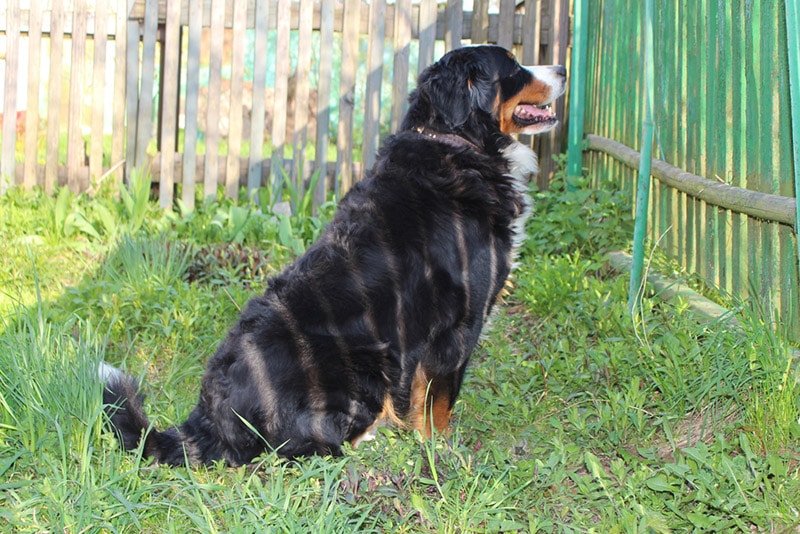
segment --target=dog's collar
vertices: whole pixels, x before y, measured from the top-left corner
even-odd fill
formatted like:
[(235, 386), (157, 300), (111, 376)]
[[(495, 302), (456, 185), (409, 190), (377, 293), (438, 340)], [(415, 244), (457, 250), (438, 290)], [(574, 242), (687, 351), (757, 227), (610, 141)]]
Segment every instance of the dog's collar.
[(454, 134), (437, 132), (421, 126), (413, 129), (413, 131), (432, 140), (452, 146), (456, 148), (460, 148), (469, 147), (477, 151), (482, 152), (482, 150), (475, 144), (461, 136)]

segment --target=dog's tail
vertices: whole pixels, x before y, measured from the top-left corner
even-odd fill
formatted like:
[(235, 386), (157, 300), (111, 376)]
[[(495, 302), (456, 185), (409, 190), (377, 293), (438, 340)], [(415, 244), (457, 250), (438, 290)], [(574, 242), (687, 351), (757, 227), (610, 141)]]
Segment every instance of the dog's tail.
[(135, 450), (143, 443), (143, 455), (153, 457), (157, 462), (175, 465), (185, 464), (184, 449), (180, 433), (174, 427), (162, 432), (155, 430), (144, 412), (143, 403), (144, 397), (139, 391), (139, 384), (137, 380), (111, 365), (101, 362), (98, 371), (101, 381), (105, 384), (103, 400), (110, 425), (124, 450), (128, 451)]

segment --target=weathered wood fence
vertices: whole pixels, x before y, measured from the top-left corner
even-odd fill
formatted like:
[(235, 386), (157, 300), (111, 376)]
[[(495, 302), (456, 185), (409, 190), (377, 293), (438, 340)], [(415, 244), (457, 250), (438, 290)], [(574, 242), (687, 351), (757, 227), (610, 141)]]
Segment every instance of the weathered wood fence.
[[(245, 185), (249, 190), (288, 179), (301, 189), (312, 173), (319, 170), (324, 176), (314, 194), (319, 202), (330, 187), (345, 191), (372, 162), (381, 138), (395, 129), (406, 107), (406, 96), (420, 70), (450, 49), (462, 44), (492, 42), (514, 50), (523, 63), (566, 63), (569, 35), (569, 0), (476, 0), (469, 11), (461, 0), (438, 4), (436, 0), (273, 0), (269, 1), (199, 0), (48, 0), (6, 0), (7, 8), (0, 15), (4, 96), (0, 173), (8, 183), (41, 186), (50, 192), (58, 184), (85, 191), (101, 180), (121, 181), (135, 169), (149, 170), (158, 183), (162, 206), (172, 206), (175, 190), (190, 208), (200, 187), (204, 196), (215, 195), (220, 185), (234, 198)], [(535, 142), (543, 165), (543, 184), (552, 168), (551, 154), (562, 150), (563, 128)]]
[(37, 1), (6, 0), (0, 14), (0, 69), (2, 84), (2, 149), (0, 153), (0, 192), (10, 183), (23, 184), (27, 187), (41, 186), (51, 192), (56, 184), (68, 185), (76, 190), (88, 187), (90, 175), (97, 179), (124, 159), (125, 120), (126, 12), (122, 3), (97, 1), (97, 7), (89, 11), (86, 0), (74, 0), (68, 10), (65, 0)]
[[(752, 304), (766, 320), (781, 326), (794, 340), (800, 339), (800, 288), (797, 255), (795, 170), (792, 155), (792, 121), (785, 7), (793, 0), (720, 2), (703, 0), (696, 2), (657, 2), (654, 16), (655, 130), (649, 224), (649, 236), (668, 256), (709, 285)], [(642, 47), (644, 3), (637, 0), (611, 0), (588, 3), (588, 57), (585, 116), (588, 150), (585, 161), (598, 185), (610, 179), (635, 192), (642, 131), (643, 104)]]

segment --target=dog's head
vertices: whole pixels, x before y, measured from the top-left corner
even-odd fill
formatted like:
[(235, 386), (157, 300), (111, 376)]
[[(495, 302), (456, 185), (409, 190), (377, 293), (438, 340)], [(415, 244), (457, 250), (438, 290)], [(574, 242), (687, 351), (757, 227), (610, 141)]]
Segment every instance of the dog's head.
[(519, 64), (511, 53), (499, 46), (483, 45), (464, 47), (451, 51), (425, 70), (419, 76), (417, 89), (411, 94), (409, 111), (403, 123), (403, 128), (429, 127), (438, 131), (458, 133), (471, 137), (484, 137), (475, 130), (494, 127), (505, 134), (517, 133), (536, 134), (550, 130), (559, 122), (550, 104), (565, 92), (566, 70), (561, 66), (544, 66), (526, 67)]

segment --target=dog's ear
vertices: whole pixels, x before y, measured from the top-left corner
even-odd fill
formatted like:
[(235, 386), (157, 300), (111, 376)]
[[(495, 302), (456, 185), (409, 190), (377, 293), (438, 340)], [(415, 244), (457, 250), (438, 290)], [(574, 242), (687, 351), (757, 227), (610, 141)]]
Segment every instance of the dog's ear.
[(429, 112), (439, 120), (443, 122), (451, 129), (456, 129), (466, 123), (470, 116), (479, 111), (491, 114), (494, 103), (496, 89), (491, 76), (486, 68), (481, 63), (458, 57), (446, 57), (443, 60), (427, 69), (420, 78), (416, 92), (416, 99), (428, 102), (430, 107)]

